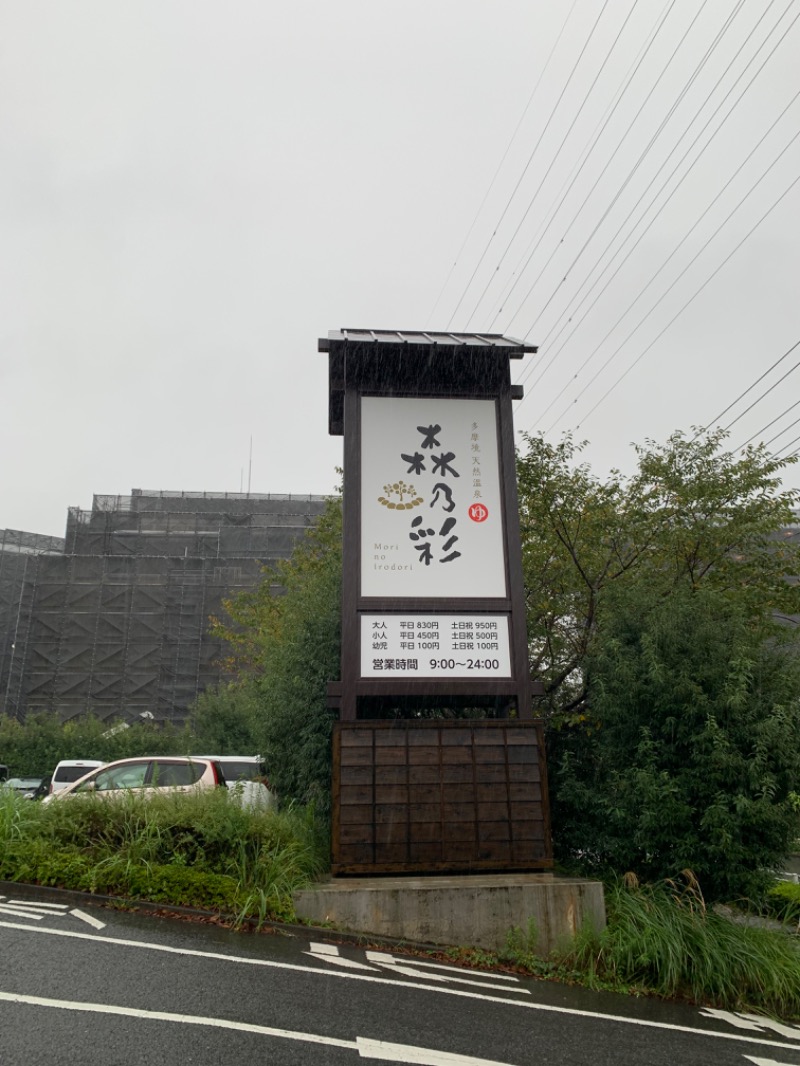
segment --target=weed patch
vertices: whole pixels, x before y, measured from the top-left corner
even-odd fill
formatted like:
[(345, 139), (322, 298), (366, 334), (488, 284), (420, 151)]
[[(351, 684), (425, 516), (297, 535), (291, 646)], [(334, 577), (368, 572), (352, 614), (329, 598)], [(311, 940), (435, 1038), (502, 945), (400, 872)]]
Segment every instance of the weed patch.
[(120, 796), (110, 802), (88, 795), (40, 805), (9, 796), (0, 805), (0, 879), (39, 884), (212, 910), (245, 918), (292, 920), (294, 916), (292, 897), (295, 890), (306, 885), (327, 865), (312, 813), (299, 810), (253, 812), (242, 809), (224, 789), (206, 793), (150, 797)]
[(606, 986), (709, 1004), (733, 1010), (751, 1009), (786, 1017), (800, 1017), (800, 943), (785, 933), (737, 923), (707, 908), (695, 879), (687, 870), (681, 883), (669, 881), (653, 885), (619, 882), (607, 889), (608, 927), (601, 933), (583, 930), (569, 951), (561, 954), (559, 962)]

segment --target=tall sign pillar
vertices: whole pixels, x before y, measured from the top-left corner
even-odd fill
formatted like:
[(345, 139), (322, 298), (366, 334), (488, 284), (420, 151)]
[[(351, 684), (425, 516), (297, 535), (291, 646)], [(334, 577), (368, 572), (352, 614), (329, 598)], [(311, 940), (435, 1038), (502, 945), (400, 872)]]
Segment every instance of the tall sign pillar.
[(340, 711), (334, 734), (333, 873), (545, 868), (552, 865), (542, 727), (532, 716), (511, 405), (521, 389), (510, 384), (510, 361), (537, 349), (498, 335), (341, 330), (318, 342), (329, 359), (329, 431), (344, 436), (344, 517), (341, 680), (329, 686), (329, 702)]

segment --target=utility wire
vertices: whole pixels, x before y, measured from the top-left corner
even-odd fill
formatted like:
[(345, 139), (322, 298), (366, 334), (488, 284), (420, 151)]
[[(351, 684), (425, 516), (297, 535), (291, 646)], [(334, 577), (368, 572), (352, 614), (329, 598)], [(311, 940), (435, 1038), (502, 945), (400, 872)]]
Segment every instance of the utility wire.
[[(566, 280), (571, 271), (633, 177), (658, 136), (678, 105), (696, 75), (695, 74), (673, 105), (654, 136), (640, 155), (634, 166), (564, 274), (563, 278), (546, 302), (540, 314), (544, 313), (560, 287)], [(580, 213), (602, 178), (616, 152), (627, 137), (662, 78), (671, 65), (676, 55), (705, 7), (707, 0), (703, 0), (698, 10), (637, 112), (609, 159), (608, 163), (596, 180), (590, 191), (579, 209)], [(532, 291), (529, 290), (518, 309), (509, 321), (509, 327)], [(538, 318), (525, 333), (526, 340), (535, 327)]]
[[(672, 325), (683, 312), (706, 287), (752, 234), (782, 201), (800, 180), (800, 175), (798, 175), (727, 256), (686, 303), (680, 309), (653, 340), (585, 415), (583, 421), (591, 415), (639, 362)], [(800, 135), (799, 129), (791, 143)], [(608, 365), (609, 359), (598, 374)], [(581, 397), (579, 395), (574, 402)]]
[(451, 329), (453, 321), (458, 312), (489, 249), (526, 173), (538, 150), (554, 116), (568, 88), (593, 35), (600, 17), (599, 15), (576, 60), (527, 162), (504, 208), (502, 213), (454, 310), (447, 326), (447, 330)]
[[(692, 150), (766, 44), (795, 0), (788, 0), (787, 6), (725, 94), (691, 144), (663, 183), (612, 258), (581, 300), (572, 310), (567, 320), (556, 335), (556, 341), (596, 286), (638, 226)], [(693, 168), (711, 144), (739, 103), (794, 24), (795, 19), (787, 28), (755, 74), (714, 131), (709, 139), (682, 176), (664, 203), (650, 222), (626, 257), (626, 260), (686, 179)], [(640, 202), (653, 183), (654, 179), (650, 182), (639, 200), (585, 276), (583, 281), (570, 299), (541, 343), (545, 344), (563, 316), (568, 312), (569, 305), (574, 301)], [(735, 54), (721, 76), (687, 125), (687, 129), (692, 126), (724, 78), (775, 1), (771, 0), (757, 22)], [(569, 335), (568, 341), (597, 301), (597, 297)], [(565, 341), (558, 350), (559, 353), (564, 347)], [(619, 266), (610, 280), (618, 273)], [(608, 287), (607, 283), (599, 296)]]
[[(764, 434), (766, 430), (772, 426), (800, 404), (800, 399), (793, 404), (778, 415), (768, 423), (755, 432), (752, 436), (742, 443), (736, 450), (742, 450), (756, 438)], [(799, 422), (799, 419), (785, 427), (768, 441), (764, 442), (765, 447), (772, 443)]]
[(629, 87), (647, 53), (664, 24), (666, 11), (669, 4), (668, 0), (661, 13), (656, 19), (639, 51), (619, 85), (613, 97), (581, 152), (579, 158), (545, 213), (547, 223), (543, 222), (535, 233), (519, 260), (511, 275), (512, 287), (501, 294), (492, 310), (493, 318), (489, 329), (491, 330), (519, 280), (517, 276), (521, 266), (528, 258), (528, 254), (536, 241), (550, 227), (583, 170)]
[(496, 182), (514, 141), (534, 99), (577, 3), (578, 0), (574, 0), (562, 25), (560, 31), (535, 84), (530, 96), (492, 179), (479, 205), (471, 224), (452, 264), (450, 270), (440, 291), (428, 319), (430, 323), (438, 307), (444, 293), (476, 224), (482, 210)]
[[(707, 423), (705, 427), (698, 432), (692, 440), (695, 440), (713, 425), (718, 423), (738, 402), (746, 396), (767, 376), (789, 356), (800, 344), (800, 340), (794, 344), (774, 363), (765, 371), (745, 390), (730, 403), (717, 415)], [(773, 424), (772, 422), (767, 424), (763, 429), (769, 428)], [(749, 440), (744, 442), (745, 445), (753, 439), (752, 436)]]
[(767, 389), (742, 412), (723, 428), (726, 432), (768, 395), (792, 373), (800, 366), (800, 360), (787, 371), (771, 386)]
[[(602, 348), (605, 343), (638, 302), (700, 224), (709, 212), (724, 194), (728, 188), (764, 142), (789, 109), (800, 96), (800, 89), (798, 91), (765, 133), (744, 159), (700, 215), (674, 248), (670, 254), (634, 299), (616, 321), (603, 338), (595, 347), (578, 369), (572, 379), (565, 384), (548, 406), (540, 417), (547, 413), (578, 375)], [(750, 194), (757, 185), (771, 169), (793, 142), (791, 140), (783, 151), (758, 180), (725, 221), (727, 222)], [(660, 299), (650, 310), (640, 322), (637, 330), (660, 302)], [(708, 241), (713, 239), (720, 230), (719, 227)], [(672, 286), (661, 296), (666, 296)], [(623, 344), (634, 334), (632, 332)], [(704, 249), (709, 242), (705, 242)], [(629, 256), (634, 249), (632, 248)]]
[[(634, 1), (605, 57), (561, 141), (536, 189), (501, 256), (493, 274), (490, 275), (482, 292), (473, 310), (466, 323), (466, 330), (477, 312), (487, 292), (498, 273), (509, 251), (559, 157), (595, 86), (613, 53), (638, 1)], [(609, 2), (605, 0), (592, 32), (599, 22)]]
[[(800, 417), (788, 425), (783, 428), (779, 433), (772, 437), (769, 441), (765, 442), (764, 446), (767, 447), (799, 423), (800, 423)], [(792, 406), (797, 406), (796, 404)], [(753, 435), (757, 436), (758, 434)]]
[[(709, 139), (683, 174), (662, 205), (658, 209), (620, 263), (565, 339), (552, 353), (533, 383), (534, 387), (540, 382), (555, 360), (595, 306), (666, 207), (675, 195), (701, 157), (707, 150), (796, 22), (799, 12), (786, 29), (715, 129)], [(748, 61), (704, 125), (650, 201), (622, 243), (580, 301), (573, 309), (556, 336), (557, 340), (602, 279), (635, 231), (700, 139), (766, 44), (795, 0), (789, 0), (788, 4), (755, 52)], [(589, 271), (570, 302), (578, 295), (653, 183), (651, 182)], [(690, 127), (699, 115), (743, 49), (743, 43), (688, 125)], [(558, 318), (540, 346), (544, 345), (558, 323)], [(567, 385), (556, 396), (544, 413), (552, 406), (565, 390)], [(532, 366), (520, 381), (525, 382), (533, 370)], [(760, 24), (769, 6), (759, 19), (754, 30)], [(562, 314), (568, 310), (569, 302)], [(585, 363), (578, 370), (582, 370)]]
[[(786, 451), (794, 445), (800, 442), (800, 435), (787, 444), (774, 454), (776, 458), (781, 456), (781, 453)], [(800, 453), (800, 449), (796, 450), (798, 451), (793, 452), (788, 456), (784, 456), (784, 458), (790, 458), (795, 456)]]
[[(742, 8), (745, 0), (738, 0), (737, 5), (728, 17), (710, 45), (689, 79), (673, 103), (654, 134), (603, 215), (595, 228), (568, 269), (555, 291), (559, 289), (589, 244), (644, 160), (666, 127), (706, 64), (708, 60)], [(613, 153), (606, 165), (596, 179), (594, 184), (578, 210), (573, 216), (566, 228), (560, 242), (556, 244), (509, 321), (509, 327), (527, 302), (555, 256), (560, 249), (612, 162), (614, 157)], [(523, 269), (523, 274), (541, 243), (541, 239), (532, 250)], [(650, 96), (648, 96), (631, 124), (635, 123)], [(549, 304), (549, 299), (540, 313), (544, 312)], [(669, 63), (662, 72), (662, 77), (668, 68)], [(620, 230), (618, 230), (611, 242), (615, 240)], [(685, 136), (685, 129), (678, 142)], [(680, 48), (686, 34), (677, 47)], [(657, 175), (653, 176), (651, 183), (656, 180)], [(694, 21), (687, 31), (687, 35), (693, 25)], [(527, 334), (535, 327), (535, 322)], [(658, 80), (651, 91), (657, 87)], [(605, 255), (605, 251), (601, 254), (600, 259)], [(673, 148), (669, 155), (676, 149)]]

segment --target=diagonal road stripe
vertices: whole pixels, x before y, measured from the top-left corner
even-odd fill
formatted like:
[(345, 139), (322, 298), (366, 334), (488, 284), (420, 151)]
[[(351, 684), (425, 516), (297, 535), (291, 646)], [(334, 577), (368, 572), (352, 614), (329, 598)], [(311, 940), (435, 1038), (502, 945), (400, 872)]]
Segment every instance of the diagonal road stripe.
[(352, 1041), (306, 1032), (289, 1030), (217, 1018), (147, 1010), (116, 1005), (63, 1000), (19, 994), (0, 992), (0, 1001), (72, 1011), (134, 1018), (145, 1020), (232, 1030), (294, 1041), (326, 1045), (356, 1051), (360, 1057), (418, 1066), (510, 1066), (495, 1060), (488, 1060), (441, 1051), (359, 1037)]

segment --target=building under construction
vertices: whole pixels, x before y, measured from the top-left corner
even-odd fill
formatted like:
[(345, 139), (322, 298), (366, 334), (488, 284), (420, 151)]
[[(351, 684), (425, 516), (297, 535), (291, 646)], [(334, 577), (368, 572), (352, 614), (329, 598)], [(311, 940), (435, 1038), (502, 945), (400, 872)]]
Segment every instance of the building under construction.
[(146, 711), (158, 720), (181, 721), (198, 693), (222, 679), (218, 661), (224, 650), (209, 634), (209, 617), (220, 612), (223, 600), (264, 580), (263, 568), (287, 557), (324, 508), (325, 496), (190, 493), (134, 490), (127, 496), (94, 496), (92, 510), (69, 509), (65, 539), (0, 529), (0, 712), (20, 718), (42, 712), (57, 714), (63, 721), (88, 712), (102, 719), (134, 720)]

